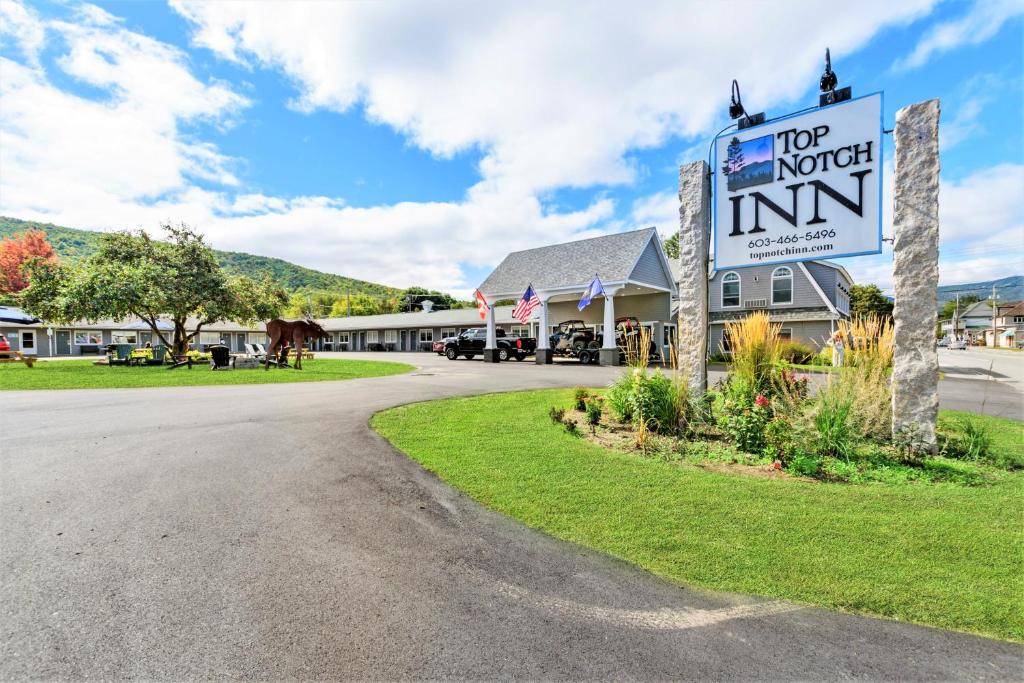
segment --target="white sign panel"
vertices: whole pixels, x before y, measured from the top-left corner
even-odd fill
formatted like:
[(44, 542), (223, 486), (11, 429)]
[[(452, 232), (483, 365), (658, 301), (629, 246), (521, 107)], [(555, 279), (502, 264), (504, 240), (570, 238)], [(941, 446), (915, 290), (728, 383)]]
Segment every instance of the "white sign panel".
[(882, 94), (878, 93), (719, 136), (714, 142), (715, 168), (713, 220), (716, 270), (875, 253), (881, 253)]

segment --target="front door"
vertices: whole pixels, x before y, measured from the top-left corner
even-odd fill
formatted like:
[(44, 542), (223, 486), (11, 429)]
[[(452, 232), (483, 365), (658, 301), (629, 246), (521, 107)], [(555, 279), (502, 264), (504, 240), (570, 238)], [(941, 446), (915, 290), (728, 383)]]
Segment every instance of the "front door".
[(30, 355), (37, 355), (36, 342), (36, 332), (33, 330), (26, 330), (22, 329), (20, 333), (20, 349), (23, 354)]
[(69, 330), (58, 330), (56, 333), (56, 355), (71, 355), (71, 334)]

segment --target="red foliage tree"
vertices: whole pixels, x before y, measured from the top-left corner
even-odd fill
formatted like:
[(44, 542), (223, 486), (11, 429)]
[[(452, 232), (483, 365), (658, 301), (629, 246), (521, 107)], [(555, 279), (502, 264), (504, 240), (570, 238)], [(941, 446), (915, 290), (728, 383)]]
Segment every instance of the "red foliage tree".
[(55, 261), (57, 257), (44, 232), (39, 230), (31, 230), (21, 234), (16, 234), (0, 241), (0, 294), (16, 293), (26, 288), (29, 284), (29, 274), (24, 271), (23, 266), (30, 261), (37, 258), (49, 261)]

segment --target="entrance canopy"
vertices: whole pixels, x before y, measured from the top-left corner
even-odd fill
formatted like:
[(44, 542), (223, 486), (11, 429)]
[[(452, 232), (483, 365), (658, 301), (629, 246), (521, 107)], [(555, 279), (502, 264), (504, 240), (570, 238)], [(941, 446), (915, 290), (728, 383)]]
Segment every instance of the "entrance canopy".
[(619, 288), (622, 295), (661, 292), (676, 294), (676, 284), (656, 230), (648, 228), (639, 230), (525, 250), (509, 254), (479, 287), (480, 292), (491, 299), (519, 299), (530, 283), (538, 293), (555, 301), (572, 299), (584, 291), (596, 275), (605, 287), (611, 289)]

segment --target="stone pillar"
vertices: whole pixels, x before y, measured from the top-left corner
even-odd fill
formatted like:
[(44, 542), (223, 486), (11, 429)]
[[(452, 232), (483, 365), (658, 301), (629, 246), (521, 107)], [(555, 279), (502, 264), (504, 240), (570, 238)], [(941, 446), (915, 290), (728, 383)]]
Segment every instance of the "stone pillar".
[(938, 411), (938, 362), (935, 341), (937, 305), (939, 226), (939, 100), (934, 99), (907, 106), (896, 113), (895, 132), (893, 248), (895, 305), (894, 310), (895, 347), (892, 383), (893, 434), (913, 435), (913, 442), (933, 452), (937, 444), (935, 431)]
[(493, 302), (488, 296), (488, 312), (486, 324), (486, 343), (484, 351), (484, 362), (499, 363), (497, 343), (496, 326), (496, 317)]
[(544, 292), (536, 292), (541, 302), (539, 309), (539, 318), (537, 338), (537, 347), (534, 361), (538, 364), (552, 364), (553, 353), (549, 346), (549, 336), (547, 331), (549, 327), (548, 316), (548, 302), (551, 294)]
[(680, 167), (679, 178), (680, 219), (679, 240), (680, 262), (679, 307), (677, 326), (678, 369), (694, 393), (703, 394), (707, 388), (708, 312), (708, 261), (711, 224), (711, 181), (706, 161), (697, 161)]
[(616, 344), (615, 323), (614, 296), (616, 289), (606, 287), (604, 295), (604, 322), (603, 343), (599, 353), (601, 366), (616, 366), (620, 364), (619, 351)]

